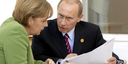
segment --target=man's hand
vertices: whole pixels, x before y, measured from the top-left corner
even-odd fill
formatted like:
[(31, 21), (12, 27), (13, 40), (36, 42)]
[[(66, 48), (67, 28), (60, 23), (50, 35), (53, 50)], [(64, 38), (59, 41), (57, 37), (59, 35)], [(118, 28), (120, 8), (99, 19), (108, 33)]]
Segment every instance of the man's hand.
[(73, 63), (64, 63), (67, 64), (75, 64)]
[(116, 64), (117, 62), (115, 57), (112, 57), (107, 60), (109, 62), (105, 64)]
[(65, 57), (65, 59), (70, 58), (78, 55), (75, 53), (71, 53), (69, 54)]
[(51, 59), (47, 59), (44, 64), (55, 64), (55, 62)]

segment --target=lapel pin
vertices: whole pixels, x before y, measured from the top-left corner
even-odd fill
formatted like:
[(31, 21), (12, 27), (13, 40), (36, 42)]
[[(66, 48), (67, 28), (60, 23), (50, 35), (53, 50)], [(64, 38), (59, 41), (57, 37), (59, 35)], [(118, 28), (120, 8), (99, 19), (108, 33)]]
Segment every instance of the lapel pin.
[(82, 44), (84, 41), (83, 37), (80, 41), (81, 41)]

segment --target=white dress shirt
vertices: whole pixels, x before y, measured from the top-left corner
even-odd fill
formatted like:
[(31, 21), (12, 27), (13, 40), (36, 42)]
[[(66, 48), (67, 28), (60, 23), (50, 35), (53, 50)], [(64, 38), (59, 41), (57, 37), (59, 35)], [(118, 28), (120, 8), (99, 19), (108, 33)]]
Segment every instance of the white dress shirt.
[[(69, 36), (69, 38), (68, 39), (71, 50), (72, 53), (73, 51), (74, 42), (75, 30), (74, 32), (75, 28), (74, 27), (71, 31), (67, 32), (67, 33)], [(63, 37), (66, 33), (63, 33), (62, 32)]]

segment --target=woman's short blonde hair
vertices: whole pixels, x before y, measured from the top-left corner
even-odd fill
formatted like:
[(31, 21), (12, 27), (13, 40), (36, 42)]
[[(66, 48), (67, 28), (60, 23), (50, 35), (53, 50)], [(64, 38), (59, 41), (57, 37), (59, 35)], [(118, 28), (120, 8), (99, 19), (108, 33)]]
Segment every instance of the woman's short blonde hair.
[(15, 8), (13, 12), (13, 18), (21, 24), (25, 26), (29, 26), (28, 21), (29, 17), (37, 18), (38, 17), (44, 17), (48, 16), (48, 18), (52, 16), (53, 14), (53, 9), (51, 5), (45, 0), (17, 0), (16, 3)]

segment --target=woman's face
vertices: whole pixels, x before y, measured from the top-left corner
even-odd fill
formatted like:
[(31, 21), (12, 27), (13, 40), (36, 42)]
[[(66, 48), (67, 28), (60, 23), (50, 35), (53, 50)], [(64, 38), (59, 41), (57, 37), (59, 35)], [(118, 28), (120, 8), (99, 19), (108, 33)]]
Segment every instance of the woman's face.
[[(30, 25), (30, 30), (29, 31), (31, 35), (39, 35), (42, 30), (49, 25), (47, 24), (47, 17), (37, 17), (37, 18), (31, 18), (30, 22), (29, 22), (29, 25)], [(31, 31), (31, 32), (30, 31)]]

